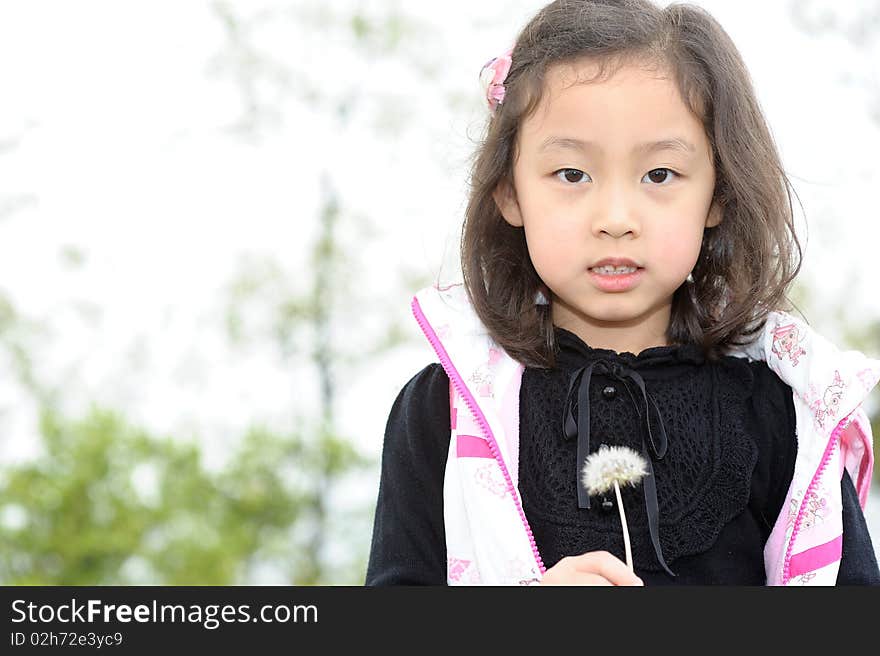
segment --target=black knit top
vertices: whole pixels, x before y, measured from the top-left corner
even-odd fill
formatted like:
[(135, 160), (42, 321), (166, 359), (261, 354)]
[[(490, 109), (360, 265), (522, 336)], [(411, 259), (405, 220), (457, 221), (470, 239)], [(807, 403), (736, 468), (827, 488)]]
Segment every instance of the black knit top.
[[(721, 584), (764, 585), (763, 548), (783, 504), (792, 477), (797, 447), (792, 390), (763, 363), (730, 356), (708, 362), (695, 344), (647, 348), (638, 355), (588, 347), (576, 334), (557, 327), (558, 356), (553, 369), (525, 368), (520, 391), (519, 489), (525, 513), (546, 569), (565, 556), (604, 549), (624, 559), (623, 537), (614, 494), (591, 498), (588, 509), (578, 502), (579, 443), (591, 453), (603, 445), (625, 445), (645, 454), (654, 470), (658, 546), (654, 546), (648, 520), (651, 503), (642, 485), (622, 489), (635, 571), (647, 584)], [(448, 376), (439, 364), (429, 365), (411, 379), (398, 395), (388, 419), (366, 585), (446, 584), (446, 558), (442, 489), (450, 436)], [(880, 584), (880, 574), (868, 530), (851, 480), (845, 474), (842, 481), (844, 512), (843, 556), (837, 582)], [(577, 422), (579, 401), (576, 391), (587, 367), (592, 372), (588, 383), (589, 429), (571, 424), (567, 434), (564, 423), (567, 414)]]

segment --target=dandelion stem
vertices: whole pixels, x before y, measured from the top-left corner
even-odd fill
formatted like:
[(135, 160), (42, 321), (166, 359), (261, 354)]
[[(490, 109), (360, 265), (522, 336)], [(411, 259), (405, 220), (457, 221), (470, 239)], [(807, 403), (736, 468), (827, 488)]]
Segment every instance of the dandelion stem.
[(627, 524), (623, 504), (619, 484), (615, 479), (614, 485), (617, 502), (622, 525), (624, 541), (626, 562), (631, 572), (633, 572), (633, 567), (630, 542)]

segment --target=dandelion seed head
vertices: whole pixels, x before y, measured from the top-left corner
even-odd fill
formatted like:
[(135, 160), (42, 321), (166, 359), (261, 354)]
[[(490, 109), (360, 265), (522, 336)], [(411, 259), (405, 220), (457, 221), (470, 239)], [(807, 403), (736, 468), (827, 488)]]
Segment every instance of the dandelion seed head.
[(647, 473), (647, 464), (642, 456), (630, 448), (623, 446), (613, 446), (601, 445), (598, 450), (588, 456), (583, 467), (582, 480), (589, 494), (594, 495), (600, 494), (613, 489), (615, 481), (622, 487), (627, 485), (636, 486)]

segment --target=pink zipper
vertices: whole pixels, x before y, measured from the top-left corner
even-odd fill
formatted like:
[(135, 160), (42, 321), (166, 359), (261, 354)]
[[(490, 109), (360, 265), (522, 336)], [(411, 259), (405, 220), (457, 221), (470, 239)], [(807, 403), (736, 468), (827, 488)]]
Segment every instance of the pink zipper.
[[(420, 327), (437, 354), (443, 367), (458, 393), (465, 402), (487, 440), (490, 450), (500, 467), (506, 483), (507, 489), (515, 505), (528, 537), (532, 552), (542, 574), (546, 571), (532, 532), (504, 461), (501, 455), (490, 427), (481, 410), (453, 364), (446, 351), (421, 309), (417, 297), (413, 297), (412, 304), (412, 311)], [(520, 581), (525, 584), (531, 581)]]
[(813, 490), (818, 486), (819, 479), (827, 466), (834, 448), (838, 442), (840, 434), (850, 423), (853, 412), (848, 415), (837, 424), (831, 435), (819, 465), (801, 501), (792, 532), (787, 547), (783, 565), (782, 585), (786, 585), (790, 579), (790, 564), (794, 544), (800, 529), (807, 503)]

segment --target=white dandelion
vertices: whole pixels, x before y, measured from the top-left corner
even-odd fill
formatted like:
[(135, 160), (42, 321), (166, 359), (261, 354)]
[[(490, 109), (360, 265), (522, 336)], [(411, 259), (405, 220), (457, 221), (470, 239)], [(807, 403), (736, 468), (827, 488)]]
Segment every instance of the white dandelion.
[(647, 464), (642, 456), (628, 447), (601, 445), (597, 451), (588, 456), (584, 464), (582, 481), (591, 497), (614, 489), (622, 525), (627, 565), (633, 571), (632, 557), (628, 529), (620, 489), (624, 485), (636, 486), (648, 472)]

